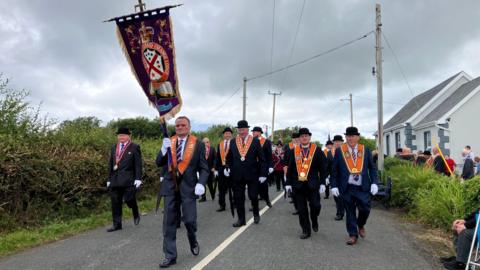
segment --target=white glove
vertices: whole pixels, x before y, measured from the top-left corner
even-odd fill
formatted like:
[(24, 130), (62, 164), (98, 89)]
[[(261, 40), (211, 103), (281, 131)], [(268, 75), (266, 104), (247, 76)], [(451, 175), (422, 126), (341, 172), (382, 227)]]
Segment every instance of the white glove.
[(326, 189), (326, 186), (324, 185), (320, 185), (319, 193), (321, 194), (325, 193)]
[(110, 185), (110, 184), (109, 180), (106, 185), (107, 187), (108, 189)]
[(329, 178), (326, 178), (326, 185), (329, 185), (330, 183)]
[(259, 179), (260, 183), (264, 183), (267, 179), (266, 177), (259, 177)]
[(160, 183), (162, 183), (164, 179), (163, 177), (160, 177)]
[(197, 183), (195, 187), (195, 195), (200, 196), (204, 194), (205, 192), (205, 188), (202, 184), (198, 183)]
[(164, 138), (163, 140), (161, 149), (162, 155), (165, 155), (167, 151), (167, 149), (171, 147), (171, 142), (170, 138)]
[(292, 191), (292, 187), (290, 185), (286, 185), (285, 187), (285, 191), (288, 193)]
[(336, 197), (338, 197), (340, 195), (339, 190), (339, 189), (335, 187), (336, 188), (332, 188), (331, 191), (332, 195)]
[(224, 175), (227, 177), (231, 176), (230, 175), (230, 169), (226, 168), (224, 170)]
[(134, 183), (135, 188), (137, 188), (137, 189), (141, 186), (142, 182), (143, 181), (137, 180), (135, 180)]
[(372, 195), (376, 195), (378, 192), (378, 186), (376, 184), (372, 184), (371, 187), (371, 191), (370, 191)]
[(217, 170), (215, 170), (214, 173), (214, 177), (218, 177), (219, 174)]
[(273, 168), (269, 168), (268, 170), (269, 174), (273, 173), (274, 169)]
[(284, 182), (288, 181), (287, 180), (286, 175), (284, 175)]

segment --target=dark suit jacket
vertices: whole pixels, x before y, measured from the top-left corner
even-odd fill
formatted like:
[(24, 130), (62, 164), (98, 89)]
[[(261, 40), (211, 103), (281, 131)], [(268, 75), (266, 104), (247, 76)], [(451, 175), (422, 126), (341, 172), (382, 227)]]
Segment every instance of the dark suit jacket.
[[(191, 158), (190, 162), (183, 175), (177, 178), (177, 180), (180, 184), (179, 188), (181, 195), (186, 197), (195, 198), (194, 190), (197, 183), (200, 183), (205, 186), (207, 182), (210, 173), (207, 162), (205, 158), (205, 146), (197, 137), (197, 140), (192, 158)], [(161, 188), (161, 195), (166, 196), (171, 196), (175, 194), (175, 184), (172, 178), (172, 173), (167, 170), (164, 173), (164, 179)], [(160, 150), (157, 156), (156, 163), (158, 167), (162, 167), (168, 164), (168, 152), (164, 156)], [(199, 179), (197, 176), (197, 171), (199, 174)], [(189, 136), (188, 140), (192, 138)], [(188, 141), (186, 142), (187, 146)]]
[[(335, 151), (335, 155), (333, 160), (332, 169), (332, 173), (330, 177), (331, 188), (338, 188), (340, 193), (342, 194), (346, 192), (348, 187), (348, 182), (350, 175), (350, 173), (346, 164), (343, 157), (341, 147)], [(365, 192), (370, 192), (371, 184), (378, 184), (377, 170), (373, 162), (372, 155), (369, 149), (365, 146), (365, 152), (363, 168), (361, 175), (362, 177), (362, 190)]]
[(246, 156), (245, 161), (241, 161), (241, 157), (238, 149), (236, 145), (236, 140), (235, 138), (230, 141), (230, 149), (227, 155), (226, 160), (226, 167), (231, 169), (230, 178), (235, 181), (239, 181), (243, 179), (247, 181), (258, 181), (259, 177), (266, 177), (268, 173), (267, 166), (263, 150), (258, 139), (254, 137)]
[(273, 164), (272, 149), (272, 144), (270, 140), (266, 139), (264, 144), (262, 148), (263, 148), (265, 158), (267, 166), (267, 170), (269, 168), (273, 168)]
[[(308, 181), (306, 181), (309, 188), (314, 189), (319, 189), (321, 184), (325, 185), (325, 181), (327, 174), (327, 160), (323, 151), (318, 146), (313, 156), (313, 157), (310, 169), (307, 177)], [(289, 154), (290, 154), (288, 166), (287, 178), (286, 185), (290, 185), (295, 188), (299, 188), (304, 182), (298, 181), (298, 173), (296, 165), (295, 154), (293, 149)]]
[(433, 163), (433, 167), (436, 172), (446, 175), (449, 175), (448, 170), (445, 164), (445, 163), (440, 155), (439, 155), (435, 157)]
[[(220, 149), (220, 144), (223, 144), (224, 142), (224, 140), (222, 139), (216, 149), (216, 154), (214, 166), (215, 170), (216, 170), (220, 173), (219, 174), (223, 175), (223, 173), (225, 166), (223, 166), (221, 158)], [(227, 142), (228, 144), (231, 142)], [(226, 160), (226, 157), (225, 158)]]
[(214, 147), (210, 147), (209, 155), (207, 160), (209, 171), (211, 171), (214, 167), (215, 166), (216, 152)]
[(332, 150), (331, 150), (329, 151), (328, 152), (328, 153), (326, 157), (327, 161), (327, 167), (326, 169), (327, 173), (327, 177), (331, 175), (332, 171), (333, 162), (334, 156), (333, 158)]
[(116, 150), (117, 144), (112, 146), (111, 151), (109, 162), (109, 175), (110, 187), (130, 187), (134, 185), (134, 180), (141, 180), (142, 176), (142, 158), (141, 153), (140, 146), (134, 143), (130, 143), (126, 149), (118, 165), (118, 169), (114, 170)]
[(288, 166), (289, 160), (288, 160), (290, 157), (290, 152), (292, 151), (289, 146), (289, 144), (287, 144), (283, 147), (284, 157), (282, 161), (282, 163), (284, 166)]

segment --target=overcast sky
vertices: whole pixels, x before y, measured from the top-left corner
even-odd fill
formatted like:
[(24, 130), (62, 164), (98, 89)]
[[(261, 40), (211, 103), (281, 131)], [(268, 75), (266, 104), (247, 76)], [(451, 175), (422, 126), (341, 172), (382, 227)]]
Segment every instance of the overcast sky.
[[(1, 0), (0, 5), (0, 73), (11, 79), (11, 87), (29, 89), (34, 105), (42, 101), (42, 112), (60, 121), (81, 116), (95, 116), (106, 122), (116, 118), (143, 116), (153, 118), (158, 114), (146, 101), (145, 97), (133, 76), (116, 40), (114, 23), (102, 23), (104, 19), (132, 13), (136, 0), (69, 1), (63, 0)], [(180, 114), (190, 116), (197, 130), (212, 124), (228, 123), (235, 124), (242, 116), (241, 91), (226, 101), (241, 86), (243, 76), (252, 77), (270, 71), (273, 9), (274, 0), (186, 0), (180, 1), (146, 0), (147, 9), (169, 4), (184, 3), (182, 7), (172, 10), (180, 88), (184, 104)], [(409, 90), (391, 51), (384, 41), (384, 98), (385, 122), (411, 98), (462, 70), (474, 77), (480, 76), (480, 1), (410, 0), (406, 1), (381, 1), (383, 30), (398, 59), (410, 86)], [(247, 120), (253, 125), (271, 125), (272, 97), (267, 94), (268, 90), (281, 91), (282, 95), (277, 99), (276, 129), (298, 125), (310, 128), (315, 139), (324, 141), (328, 133), (343, 133), (350, 120), (348, 102), (339, 101), (353, 92), (354, 108), (354, 122), (362, 134), (370, 136), (376, 129), (376, 80), (370, 72), (375, 63), (375, 36), (371, 35), (351, 45), (307, 63), (268, 77), (248, 82)], [(361, 36), (375, 29), (375, 1), (343, 0), (306, 0), (295, 46), (294, 39), (304, 0), (276, 0), (273, 54), (273, 69), (304, 59)]]

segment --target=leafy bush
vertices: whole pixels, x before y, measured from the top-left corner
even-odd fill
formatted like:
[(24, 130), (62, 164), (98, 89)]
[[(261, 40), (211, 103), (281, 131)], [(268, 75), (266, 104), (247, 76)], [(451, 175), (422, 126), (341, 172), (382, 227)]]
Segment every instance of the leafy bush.
[(438, 177), (433, 171), (427, 169), (414, 167), (411, 165), (407, 165), (403, 164), (390, 168), (387, 173), (392, 179), (393, 186), (392, 190), (391, 205), (395, 207), (404, 207), (408, 209), (413, 206), (413, 202), (419, 188), (423, 187), (429, 180)]

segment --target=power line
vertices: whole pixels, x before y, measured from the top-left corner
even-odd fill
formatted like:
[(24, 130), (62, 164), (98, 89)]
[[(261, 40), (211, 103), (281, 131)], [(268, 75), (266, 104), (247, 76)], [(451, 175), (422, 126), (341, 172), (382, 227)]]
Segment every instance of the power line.
[(249, 81), (255, 80), (286, 70), (294, 67), (311, 61), (315, 59), (333, 52), (345, 47), (365, 38), (374, 33), (374, 31), (370, 31), (362, 36), (349, 41), (344, 43), (340, 45), (310, 57), (295, 63), (279, 68), (270, 72), (255, 76), (247, 79)]
[(217, 107), (213, 112), (216, 112), (224, 106), (230, 99), (242, 89), (241, 85), (237, 90), (232, 93), (226, 100), (225, 99), (223, 103), (222, 101), (222, 104)]
[[(401, 105), (403, 106), (407, 104), (403, 103), (400, 103), (396, 102), (388, 101), (383, 100), (383, 103), (385, 103), (397, 105)], [(372, 102), (377, 102), (377, 99), (371, 98), (355, 95), (354, 95), (355, 97), (360, 98), (367, 100), (374, 101)]]

